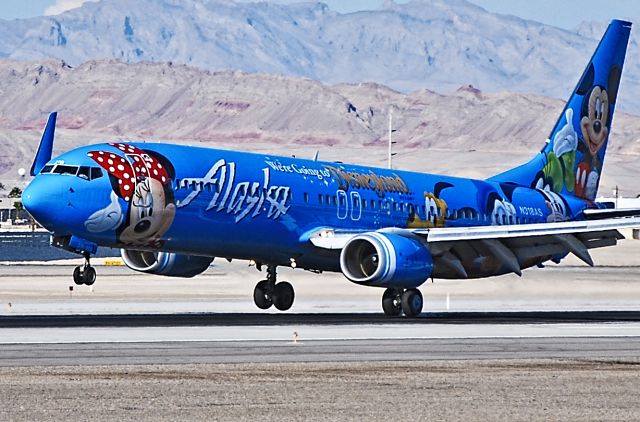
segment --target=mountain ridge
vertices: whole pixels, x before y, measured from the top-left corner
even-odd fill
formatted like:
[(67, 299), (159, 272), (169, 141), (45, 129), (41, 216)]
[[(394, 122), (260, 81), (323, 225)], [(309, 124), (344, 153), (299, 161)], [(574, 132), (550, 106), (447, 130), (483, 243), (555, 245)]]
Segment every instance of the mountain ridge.
[[(413, 147), (470, 148), (465, 142), (471, 134), (489, 140), (495, 149), (512, 148), (529, 148), (543, 143), (563, 105), (563, 101), (537, 95), (505, 92), (487, 93), (471, 86), (464, 86), (446, 95), (426, 89), (407, 94), (376, 83), (326, 85), (317, 81), (290, 76), (248, 73), (237, 71), (203, 71), (189, 66), (154, 63), (126, 63), (115, 61), (91, 61), (74, 68), (61, 61), (25, 62), (0, 60), (0, 127), (11, 130), (41, 130), (49, 111), (59, 111), (58, 127), (84, 133), (96, 133), (111, 137), (128, 137), (146, 139), (196, 140), (202, 142), (227, 142), (231, 139), (276, 140), (293, 143), (320, 139), (319, 145), (367, 145), (386, 142), (388, 114), (393, 111), (397, 139)], [(640, 152), (640, 117), (618, 112), (615, 117), (612, 136), (620, 140), (611, 147), (623, 153)]]
[[(331, 10), (326, 4), (312, 2), (287, 5), (267, 3), (238, 3), (228, 0), (204, 0), (197, 2), (182, 0), (100, 0), (56, 16), (0, 22), (0, 57), (29, 61), (58, 57), (73, 66), (95, 59), (117, 59), (132, 63), (144, 61), (179, 63), (213, 71), (228, 69), (295, 76), (319, 80), (327, 84), (377, 82), (403, 92), (410, 92), (426, 88), (447, 94), (462, 85), (471, 84), (486, 92), (509, 91), (533, 93), (562, 99), (571, 91), (600, 36), (605, 24), (596, 22), (586, 23), (571, 31), (511, 16), (491, 13), (466, 1), (416, 0), (402, 5), (389, 2), (380, 10), (341, 14)], [(633, 33), (621, 90), (621, 108), (640, 115), (640, 57), (637, 39)]]

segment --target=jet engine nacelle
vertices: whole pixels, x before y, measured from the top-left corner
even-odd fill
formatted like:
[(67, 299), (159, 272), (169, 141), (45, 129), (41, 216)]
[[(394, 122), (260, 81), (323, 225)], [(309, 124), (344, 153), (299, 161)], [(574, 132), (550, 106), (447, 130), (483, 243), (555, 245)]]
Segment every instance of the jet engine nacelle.
[(413, 288), (423, 284), (432, 273), (433, 267), (432, 256), (427, 248), (417, 240), (392, 233), (376, 232), (370, 232), (355, 236), (349, 240), (342, 250), (340, 260), (341, 269), (344, 275), (352, 282), (363, 285), (382, 287)]
[(175, 277), (182, 277), (189, 278), (204, 272), (215, 258), (162, 252), (153, 252), (122, 249), (121, 256), (125, 264), (130, 268), (136, 271), (160, 275)]

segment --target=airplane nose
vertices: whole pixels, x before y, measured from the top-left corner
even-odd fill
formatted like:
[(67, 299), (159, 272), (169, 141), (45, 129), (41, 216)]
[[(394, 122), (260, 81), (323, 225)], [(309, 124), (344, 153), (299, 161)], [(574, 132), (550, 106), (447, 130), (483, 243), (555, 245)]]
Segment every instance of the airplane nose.
[(51, 231), (54, 231), (54, 226), (58, 216), (56, 214), (56, 204), (59, 200), (56, 196), (56, 189), (48, 183), (37, 176), (24, 190), (22, 196), (22, 202), (24, 207), (35, 220), (44, 227)]

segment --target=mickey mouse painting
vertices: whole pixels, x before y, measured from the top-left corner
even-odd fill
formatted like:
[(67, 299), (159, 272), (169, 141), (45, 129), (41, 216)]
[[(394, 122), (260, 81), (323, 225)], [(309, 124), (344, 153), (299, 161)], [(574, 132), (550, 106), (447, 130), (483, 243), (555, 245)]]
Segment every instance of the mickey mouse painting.
[[(107, 151), (91, 151), (87, 155), (108, 172), (112, 187), (111, 204), (90, 216), (85, 225), (92, 232), (115, 230), (118, 241), (127, 246), (160, 247), (162, 235), (166, 233), (174, 220), (176, 208), (171, 182), (174, 176), (173, 166), (163, 156), (150, 151), (146, 151), (129, 144), (114, 143), (110, 145), (124, 153), (124, 157)], [(128, 206), (126, 214), (122, 214), (119, 199), (124, 200)]]
[(613, 65), (609, 71), (606, 87), (599, 84), (594, 84), (594, 68), (592, 64), (587, 71), (582, 84), (579, 88), (584, 95), (582, 101), (580, 119), (580, 138), (582, 142), (578, 146), (578, 150), (581, 154), (581, 158), (576, 167), (575, 188), (575, 194), (579, 197), (593, 200), (596, 194), (602, 169), (605, 146), (609, 135), (611, 122), (610, 115), (610, 107), (615, 104), (621, 75), (620, 66)]
[(575, 92), (578, 101), (572, 102), (566, 108), (564, 115), (552, 137), (550, 148), (545, 150), (546, 163), (533, 180), (531, 187), (556, 193), (569, 192), (581, 198), (591, 200), (595, 199), (603, 164), (604, 154), (611, 124), (611, 108), (615, 105), (621, 74), (621, 68), (615, 64), (596, 81), (596, 64), (591, 63), (585, 72)]

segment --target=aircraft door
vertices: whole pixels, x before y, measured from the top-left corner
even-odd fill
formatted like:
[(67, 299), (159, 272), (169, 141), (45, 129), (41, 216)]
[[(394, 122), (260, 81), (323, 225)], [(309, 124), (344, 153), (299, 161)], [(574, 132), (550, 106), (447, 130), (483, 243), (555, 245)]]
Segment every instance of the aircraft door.
[(338, 190), (336, 193), (337, 197), (337, 218), (343, 220), (347, 218), (348, 212), (348, 203), (347, 196), (346, 192), (342, 190)]
[(354, 191), (350, 193), (351, 205), (352, 205), (351, 212), (351, 219), (354, 221), (359, 221), (361, 217), (362, 212), (362, 208), (361, 197), (359, 193)]

